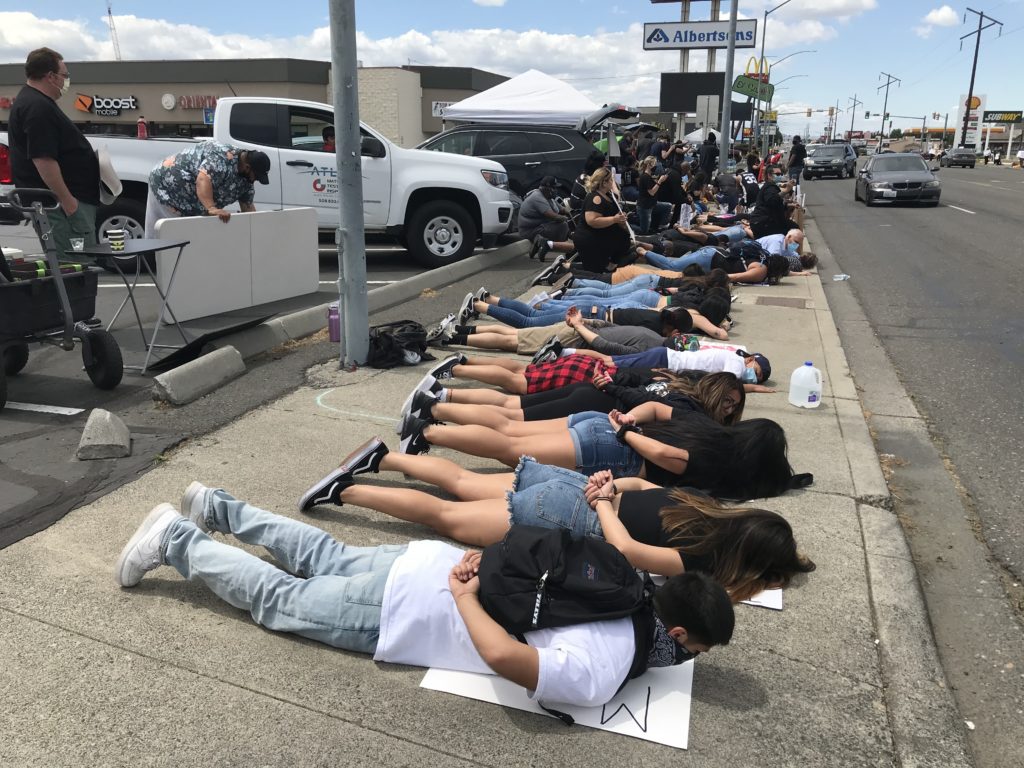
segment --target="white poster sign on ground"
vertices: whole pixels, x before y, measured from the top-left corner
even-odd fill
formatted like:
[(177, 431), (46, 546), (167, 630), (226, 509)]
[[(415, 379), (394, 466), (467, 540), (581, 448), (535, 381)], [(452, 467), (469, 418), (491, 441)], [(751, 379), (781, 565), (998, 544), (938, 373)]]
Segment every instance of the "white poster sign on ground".
[[(652, 669), (630, 682), (608, 703), (599, 707), (575, 707), (550, 702), (550, 707), (571, 715), (577, 724), (683, 749), (687, 749), (694, 661), (674, 667)], [(435, 669), (430, 669), (421, 682), (422, 687), (517, 709), (550, 717), (527, 694), (524, 688), (497, 676)]]

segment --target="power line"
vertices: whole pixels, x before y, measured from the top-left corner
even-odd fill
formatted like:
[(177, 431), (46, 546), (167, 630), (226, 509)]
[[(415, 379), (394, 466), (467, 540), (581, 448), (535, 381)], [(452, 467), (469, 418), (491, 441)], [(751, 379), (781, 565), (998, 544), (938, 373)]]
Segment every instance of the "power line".
[[(1002, 23), (984, 13), (968, 8), (967, 11), (976, 14), (978, 18), (978, 27), (976, 31), (963, 35), (960, 39), (962, 48), (963, 40), (976, 35), (975, 48), (967, 100), (965, 105), (961, 139), (961, 146), (967, 146), (967, 134), (971, 110), (973, 106), (973, 93), (982, 31), (997, 24), (1002, 29)], [(981, 120), (979, 119), (978, 124), (980, 137)], [(990, 23), (982, 25), (987, 18)], [(966, 12), (963, 19), (966, 24)]]

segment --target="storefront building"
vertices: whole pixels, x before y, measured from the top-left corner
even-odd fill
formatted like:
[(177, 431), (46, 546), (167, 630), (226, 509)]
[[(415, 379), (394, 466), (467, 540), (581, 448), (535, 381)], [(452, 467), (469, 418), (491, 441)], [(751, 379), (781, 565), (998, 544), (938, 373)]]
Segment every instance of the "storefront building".
[[(194, 60), (66, 62), (72, 81), (71, 91), (57, 102), (65, 113), (87, 133), (117, 133), (135, 136), (138, 120), (144, 117), (150, 136), (210, 136), (217, 99), (229, 96), (263, 96), (331, 103), (330, 62), (295, 59)], [(508, 79), (496, 74), (470, 68), (425, 67), (383, 67), (359, 69), (360, 118), (401, 146), (412, 147), (442, 129), (437, 104), (461, 100)], [(0, 65), (0, 130), (5, 130), (11, 104), (25, 82), (23, 63)]]

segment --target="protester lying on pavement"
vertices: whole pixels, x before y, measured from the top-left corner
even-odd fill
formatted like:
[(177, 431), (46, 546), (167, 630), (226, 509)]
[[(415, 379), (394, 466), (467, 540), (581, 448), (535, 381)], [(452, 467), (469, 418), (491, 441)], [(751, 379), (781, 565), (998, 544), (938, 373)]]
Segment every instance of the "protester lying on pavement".
[(524, 435), (514, 438), (483, 426), (436, 425), (410, 414), (401, 424), (402, 453), (424, 453), (433, 445), (497, 460), (513, 468), (522, 455), (534, 456), (540, 461), (589, 475), (607, 467), (618, 477), (642, 477), (663, 486), (691, 486), (720, 498), (745, 499), (779, 495), (789, 489), (795, 476), (786, 458), (786, 436), (779, 424), (767, 419), (744, 420), (729, 428), (718, 424), (702, 413), (673, 408), (661, 403), (648, 402), (625, 414), (615, 410), (610, 413), (587, 412), (570, 416), (567, 427), (554, 432), (544, 423), (524, 423)]
[(660, 402), (677, 409), (702, 412), (718, 423), (730, 426), (741, 420), (745, 401), (745, 390), (733, 373), (722, 372), (691, 377), (664, 371), (651, 371), (644, 369), (629, 369), (637, 384), (616, 384), (603, 368), (598, 367), (592, 382), (580, 383), (519, 397), (519, 408), (505, 404), (506, 396), (490, 390), (470, 390), (471, 399), (477, 392), (485, 393), (477, 402), (463, 403), (445, 397), (444, 392), (453, 393), (465, 390), (445, 390), (428, 375), (407, 400), (400, 415), (402, 419), (409, 413), (432, 422), (483, 425), (513, 437), (525, 434), (524, 422), (544, 422), (555, 431), (568, 427), (567, 419), (575, 413), (590, 412), (608, 413), (614, 410), (628, 411), (646, 402)]
[[(379, 437), (372, 439), (351, 454), (341, 466), (308, 490), (300, 501), (301, 512), (311, 511), (316, 504), (353, 505), (430, 527), (440, 535), (474, 546), (486, 546), (502, 540), (512, 524), (568, 529), (574, 538), (597, 537), (608, 540), (637, 568), (669, 577), (684, 572), (704, 572), (721, 583), (735, 603), (768, 589), (786, 587), (794, 575), (813, 571), (816, 565), (800, 553), (789, 522), (776, 513), (756, 508), (729, 508), (704, 495), (682, 489), (667, 489), (638, 478), (613, 478), (607, 470), (587, 476), (558, 467), (541, 464), (528, 457), (521, 458), (513, 473), (491, 474), (472, 472), (447, 459), (389, 452)], [(414, 489), (355, 484), (356, 475), (381, 471), (398, 471), (413, 479), (435, 485), (458, 500), (452, 501)]]
[[(221, 491), (192, 483), (182, 498), (183, 517), (168, 503), (154, 508), (125, 546), (114, 569), (117, 583), (123, 587), (137, 586), (146, 573), (164, 564), (174, 567), (186, 580), (201, 582), (228, 604), (247, 611), (258, 624), (271, 630), (291, 633), (342, 649), (373, 655), (374, 660), (498, 675), (526, 688), (534, 700), (593, 707), (610, 701), (628, 675), (637, 649), (633, 619), (627, 618), (528, 632), (520, 643), (485, 612), (478, 597), (480, 553), (458, 549), (440, 541), (416, 541), (406, 545), (355, 547), (340, 543), (318, 528), (256, 508)], [(735, 619), (729, 597), (721, 585), (702, 573), (685, 573), (674, 576), (654, 593), (654, 647), (671, 651), (650, 655), (648, 666), (676, 665), (731, 639)], [(264, 547), (278, 562), (279, 566), (210, 537), (212, 532), (230, 533), (243, 543)]]

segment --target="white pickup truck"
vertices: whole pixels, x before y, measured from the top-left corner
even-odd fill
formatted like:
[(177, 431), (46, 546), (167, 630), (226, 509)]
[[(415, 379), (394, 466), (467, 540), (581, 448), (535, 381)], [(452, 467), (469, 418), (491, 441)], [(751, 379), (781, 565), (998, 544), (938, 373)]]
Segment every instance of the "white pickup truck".
[[(400, 148), (365, 124), (360, 124), (365, 231), (396, 235), (423, 266), (434, 268), (470, 256), (479, 238), (488, 247), (508, 228), (512, 212), (506, 171), (501, 164), (480, 158)], [(263, 210), (297, 207), (315, 207), (320, 230), (333, 231), (338, 225), (338, 176), (335, 153), (323, 151), (322, 129), (333, 124), (333, 108), (321, 103), (276, 98), (230, 97), (219, 99), (214, 118), (213, 139), (241, 148), (259, 149), (271, 157), (270, 185), (256, 185), (255, 206)], [(137, 139), (113, 135), (88, 135), (94, 147), (106, 146), (124, 189), (116, 204), (99, 209), (97, 227), (100, 236), (110, 228), (125, 228), (136, 237), (142, 236), (149, 173), (157, 163), (197, 140), (193, 139)], [(0, 132), (0, 156), (6, 148), (7, 135)]]

